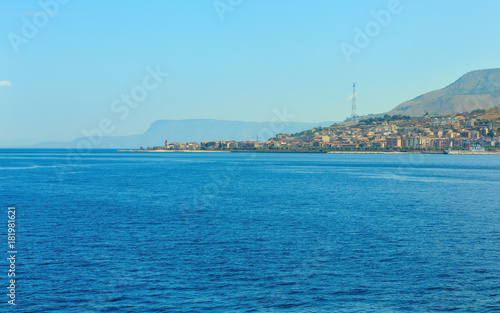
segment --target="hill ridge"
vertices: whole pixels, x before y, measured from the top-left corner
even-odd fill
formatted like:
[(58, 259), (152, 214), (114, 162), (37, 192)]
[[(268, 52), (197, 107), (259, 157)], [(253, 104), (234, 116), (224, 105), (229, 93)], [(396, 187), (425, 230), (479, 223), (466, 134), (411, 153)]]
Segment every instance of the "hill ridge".
[(390, 115), (396, 115), (400, 114), (415, 117), (422, 116), (428, 113), (432, 115), (451, 114), (469, 112), (479, 109), (487, 109), (500, 106), (500, 68), (488, 69), (471, 71), (463, 75), (454, 82), (444, 88), (435, 90), (418, 96), (408, 101), (402, 103), (386, 113)]

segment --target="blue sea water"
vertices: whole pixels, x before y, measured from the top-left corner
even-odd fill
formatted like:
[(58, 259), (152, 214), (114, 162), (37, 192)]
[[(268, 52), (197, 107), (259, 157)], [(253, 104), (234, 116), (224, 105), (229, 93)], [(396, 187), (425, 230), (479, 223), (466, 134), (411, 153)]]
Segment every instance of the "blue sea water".
[(414, 155), (268, 154), (226, 153), (124, 153), (102, 150), (81, 154), (63, 150), (0, 150), (0, 179), (4, 235), (7, 231), (7, 205), (15, 204), (17, 221), (16, 306), (7, 304), (8, 264), (6, 258), (0, 263), (3, 291), (0, 311), (37, 312), (440, 312), (500, 312), (500, 158), (496, 156)]

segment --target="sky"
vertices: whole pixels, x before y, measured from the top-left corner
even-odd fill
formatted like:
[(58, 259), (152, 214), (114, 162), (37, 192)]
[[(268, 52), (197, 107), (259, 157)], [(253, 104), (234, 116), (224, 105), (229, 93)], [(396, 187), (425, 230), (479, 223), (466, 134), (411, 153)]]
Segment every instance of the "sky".
[(294, 122), (342, 121), (351, 114), (352, 82), (357, 82), (357, 108), (360, 115), (386, 112), (401, 103), (427, 92), (447, 86), (469, 71), (500, 67), (500, 42), (498, 38), (500, 1), (424, 0), (374, 0), (368, 1), (282, 0), (98, 1), (67, 0), (15, 1), (0, 0), (0, 148), (49, 141), (68, 141), (97, 129), (110, 136), (144, 133), (152, 122), (161, 119), (216, 119), (264, 122), (272, 119), (276, 111), (286, 112)]

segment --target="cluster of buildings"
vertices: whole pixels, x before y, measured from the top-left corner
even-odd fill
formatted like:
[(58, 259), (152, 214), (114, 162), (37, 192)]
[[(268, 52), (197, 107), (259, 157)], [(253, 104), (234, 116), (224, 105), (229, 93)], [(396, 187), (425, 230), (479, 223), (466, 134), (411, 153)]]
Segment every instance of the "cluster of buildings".
[(294, 135), (283, 134), (277, 137), (280, 146), (299, 147), (316, 147), (336, 149), (369, 149), (392, 148), (428, 149), (435, 148), (443, 149), (456, 148), (468, 149), (476, 147), (493, 146), (500, 141), (499, 137), (491, 131), (492, 125), (486, 126), (482, 125), (478, 126), (475, 119), (468, 119), (461, 116), (451, 118), (421, 118), (399, 123), (391, 121), (386, 121), (373, 125), (367, 125), (361, 122), (355, 125), (338, 125), (326, 128), (320, 128)]
[(397, 149), (401, 148), (412, 149), (467, 149), (477, 147), (494, 146), (500, 141), (500, 137), (492, 130), (493, 124), (476, 123), (476, 119), (458, 116), (450, 118), (416, 118), (404, 121), (385, 121), (368, 124), (361, 122), (352, 125), (342, 124), (337, 124), (330, 127), (321, 127), (295, 134), (279, 134), (274, 138), (264, 142), (252, 141), (207, 141), (199, 143), (193, 142), (188, 143), (166, 142), (164, 146), (153, 147), (157, 150), (263, 150), (270, 149), (305, 150), (327, 149), (332, 150), (372, 149)]
[(206, 141), (199, 143), (193, 142), (185, 143), (179, 143), (175, 142), (169, 143), (166, 140), (164, 146), (156, 146), (152, 148), (155, 150), (252, 150), (258, 148), (262, 148), (264, 149), (272, 147), (277, 142), (273, 141), (267, 141), (263, 142), (253, 141), (240, 141), (229, 140), (225, 141)]

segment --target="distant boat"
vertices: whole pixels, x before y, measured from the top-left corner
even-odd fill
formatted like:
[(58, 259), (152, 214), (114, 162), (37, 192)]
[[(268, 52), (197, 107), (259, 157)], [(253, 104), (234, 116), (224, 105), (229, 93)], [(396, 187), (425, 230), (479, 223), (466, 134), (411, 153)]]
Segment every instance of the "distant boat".
[(443, 150), (444, 155), (445, 154), (449, 154), (450, 152), (450, 150)]

